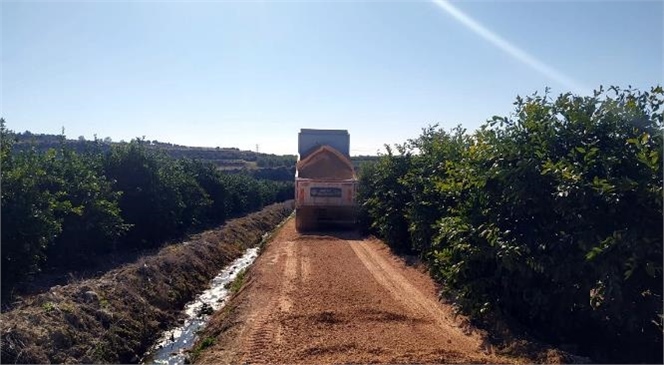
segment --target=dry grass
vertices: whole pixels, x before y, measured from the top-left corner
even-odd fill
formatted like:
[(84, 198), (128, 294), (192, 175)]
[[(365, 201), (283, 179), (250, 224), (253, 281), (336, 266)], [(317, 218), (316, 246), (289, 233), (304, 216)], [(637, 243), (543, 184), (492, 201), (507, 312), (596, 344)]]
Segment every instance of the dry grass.
[(45, 293), (32, 297), (12, 310), (1, 315), (0, 332), (2, 349), (0, 363), (131, 363), (140, 361), (140, 357), (164, 330), (175, 323), (184, 304), (205, 288), (211, 278), (228, 263), (241, 255), (244, 250), (260, 242), (263, 233), (272, 229), (293, 211), (292, 202), (271, 205), (260, 212), (230, 221), (222, 227), (199, 234), (186, 243), (168, 246), (155, 255), (141, 258), (135, 262), (111, 271), (99, 278), (86, 280), (64, 286), (55, 286)]

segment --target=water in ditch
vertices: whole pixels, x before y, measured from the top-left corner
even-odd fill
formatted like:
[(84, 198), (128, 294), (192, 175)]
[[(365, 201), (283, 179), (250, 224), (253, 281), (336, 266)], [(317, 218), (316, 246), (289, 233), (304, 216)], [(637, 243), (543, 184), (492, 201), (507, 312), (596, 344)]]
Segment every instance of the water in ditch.
[(176, 328), (166, 331), (153, 347), (144, 357), (143, 364), (162, 364), (177, 365), (184, 364), (187, 350), (191, 349), (196, 339), (197, 332), (205, 326), (209, 320), (212, 313), (222, 308), (230, 295), (229, 284), (233, 282), (239, 273), (251, 264), (257, 258), (259, 247), (247, 249), (243, 255), (224, 268), (211, 282), (211, 287), (202, 293), (185, 306), (184, 312), (186, 316), (184, 323)]

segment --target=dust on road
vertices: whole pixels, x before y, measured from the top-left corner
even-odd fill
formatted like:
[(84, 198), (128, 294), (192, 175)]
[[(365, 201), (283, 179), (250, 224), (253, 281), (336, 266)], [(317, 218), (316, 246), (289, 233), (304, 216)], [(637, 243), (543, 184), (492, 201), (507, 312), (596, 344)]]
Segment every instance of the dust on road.
[(504, 357), (493, 353), (480, 332), (475, 330), (461, 317), (455, 318), (452, 307), (437, 301), (435, 285), (426, 273), (408, 265), (392, 254), (382, 242), (372, 238), (362, 239), (350, 233), (303, 235), (296, 233), (292, 219), (278, 233), (255, 263), (248, 275), (248, 281), (226, 310), (216, 316), (204, 334), (215, 338), (214, 345), (203, 350), (196, 363), (512, 363), (533, 362), (525, 358)]

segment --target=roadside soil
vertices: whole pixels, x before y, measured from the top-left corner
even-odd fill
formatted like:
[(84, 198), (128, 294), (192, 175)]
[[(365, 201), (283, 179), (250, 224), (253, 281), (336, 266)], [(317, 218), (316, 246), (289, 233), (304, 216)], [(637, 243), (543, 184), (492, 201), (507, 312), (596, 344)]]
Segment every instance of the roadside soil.
[(363, 238), (354, 233), (326, 233), (302, 235), (296, 232), (294, 220), (289, 220), (267, 245), (247, 274), (245, 284), (224, 310), (217, 313), (199, 338), (214, 338), (213, 345), (196, 353), (195, 363), (530, 363), (538, 361), (531, 357), (499, 354), (492, 349), (485, 333), (472, 327), (464, 316), (455, 316), (452, 305), (441, 303), (437, 298), (438, 288), (422, 268), (408, 265), (404, 260), (392, 254), (386, 245), (374, 238)]

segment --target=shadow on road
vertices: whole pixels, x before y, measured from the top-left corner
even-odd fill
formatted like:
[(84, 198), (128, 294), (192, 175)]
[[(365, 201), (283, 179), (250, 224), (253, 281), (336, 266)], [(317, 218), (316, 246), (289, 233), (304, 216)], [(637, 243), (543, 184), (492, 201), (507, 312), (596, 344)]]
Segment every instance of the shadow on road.
[(370, 236), (362, 233), (357, 229), (329, 224), (328, 225), (320, 226), (319, 229), (306, 231), (307, 232), (299, 232), (302, 239), (317, 238), (328, 237), (345, 240), (362, 240)]
[[(346, 241), (361, 241), (370, 237), (370, 234), (361, 232), (358, 228), (340, 225), (330, 224), (326, 224), (322, 226), (319, 225), (319, 229), (299, 233), (302, 240), (309, 240), (326, 239), (330, 238), (334, 239), (338, 239)], [(413, 252), (399, 252), (386, 245), (392, 253), (402, 260), (407, 266), (420, 266), (422, 262), (421, 258)]]

